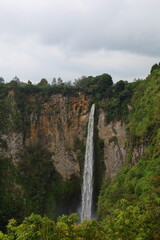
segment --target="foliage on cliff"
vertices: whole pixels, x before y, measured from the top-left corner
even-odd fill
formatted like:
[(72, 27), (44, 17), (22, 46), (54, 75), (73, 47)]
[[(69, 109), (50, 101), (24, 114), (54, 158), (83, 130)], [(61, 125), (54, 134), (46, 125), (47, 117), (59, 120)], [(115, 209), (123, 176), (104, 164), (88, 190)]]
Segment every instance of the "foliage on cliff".
[[(40, 146), (33, 146), (27, 147), (22, 155), (22, 160), (15, 169), (11, 158), (0, 158), (0, 162), (1, 166), (0, 171), (1, 176), (0, 183), (0, 194), (2, 206), (0, 209), (2, 228), (5, 225), (8, 219), (14, 217), (18, 219), (18, 224), (13, 220), (10, 221), (7, 234), (0, 233), (0, 239), (73, 239), (82, 240), (87, 239), (134, 240), (151, 240), (160, 238), (160, 149), (160, 64), (155, 64), (151, 70), (151, 74), (144, 80), (138, 80), (132, 83), (120, 80), (117, 84), (113, 84), (111, 76), (106, 73), (96, 77), (84, 77), (76, 81), (74, 85), (61, 82), (55, 85), (49, 85), (44, 79), (37, 85), (33, 85), (29, 82), (25, 85), (16, 80), (12, 81), (8, 84), (0, 83), (0, 119), (1, 133), (12, 131), (23, 132), (25, 137), (28, 124), (27, 115), (32, 111), (39, 115), (46, 100), (53, 94), (61, 93), (63, 95), (76, 95), (81, 92), (90, 97), (90, 105), (93, 101), (106, 112), (106, 122), (118, 120), (123, 120), (127, 125), (127, 133), (126, 146), (128, 153), (126, 165), (113, 180), (108, 179), (103, 185), (100, 194), (98, 204), (98, 213), (100, 221), (85, 221), (77, 226), (77, 216), (63, 216), (55, 222), (50, 220), (46, 217), (41, 217), (38, 215), (32, 215), (26, 218), (22, 222), (22, 218), (34, 212), (42, 215), (46, 214), (52, 218), (55, 210), (55, 204), (59, 202), (68, 204), (73, 199), (79, 196), (80, 184), (80, 180), (74, 178), (67, 182), (63, 182), (61, 178), (52, 165), (51, 159), (52, 155)], [(134, 150), (142, 146), (145, 150), (143, 154), (136, 164), (132, 161)], [(96, 147), (96, 154), (103, 155), (103, 143), (99, 139), (95, 139)], [(103, 166), (101, 156), (97, 156), (97, 167), (99, 164), (99, 171), (97, 175), (100, 181)], [(25, 105), (28, 95), (38, 96), (33, 104), (29, 106)], [(0, 138), (0, 148), (7, 149), (6, 142)], [(79, 146), (79, 151), (84, 152), (84, 146), (78, 141), (76, 141)], [(82, 154), (79, 158), (80, 165), (82, 162)]]
[(66, 211), (67, 207), (75, 202), (76, 197), (80, 195), (80, 182), (78, 178), (72, 178), (67, 181), (63, 181), (62, 177), (55, 169), (53, 163), (52, 156), (53, 154), (46, 150), (39, 144), (37, 144), (26, 147), (24, 152), (21, 157), (21, 161), (18, 162), (15, 167), (10, 157), (10, 159), (0, 157), (0, 204), (0, 229), (4, 229), (9, 219), (13, 217), (20, 223), (26, 215), (27, 216), (34, 212), (34, 213), (43, 215), (45, 214), (53, 220), (56, 216), (56, 212), (57, 208), (61, 208), (63, 205), (63, 211), (59, 211), (61, 212)]
[[(56, 220), (58, 221), (52, 221), (48, 218), (33, 214), (30, 216), (25, 218), (21, 224), (17, 224), (16, 220), (12, 219), (9, 222), (7, 226), (7, 231), (6, 235), (0, 232), (0, 239), (5, 240), (21, 240), (19, 239), (28, 240), (74, 240), (114, 240), (134, 240), (132, 239), (140, 240), (144, 240), (159, 239), (159, 234), (155, 232), (152, 239), (153, 232), (151, 228), (150, 219), (151, 216), (149, 211), (146, 215), (139, 207), (127, 206), (126, 209), (120, 210), (118, 209), (113, 212), (112, 218), (108, 218), (103, 221), (91, 220), (84, 219), (82, 223), (80, 223), (77, 214), (72, 214), (68, 216), (63, 215)], [(125, 205), (127, 204), (124, 200), (121, 204)]]
[[(32, 111), (36, 112), (37, 115), (40, 114), (45, 102), (49, 100), (52, 95), (59, 94), (64, 97), (69, 97), (73, 96), (77, 97), (81, 93), (90, 98), (89, 108), (93, 102), (96, 102), (99, 107), (103, 108), (106, 113), (106, 121), (108, 122), (121, 119), (125, 120), (128, 113), (128, 105), (130, 102), (136, 83), (129, 83), (126, 81), (121, 80), (115, 84), (113, 84), (112, 77), (108, 74), (104, 73), (104, 74), (94, 77), (91, 76), (87, 77), (83, 77), (77, 80), (73, 83), (60, 81), (55, 84), (49, 84), (46, 79), (42, 79), (39, 84), (32, 84), (29, 80), (28, 83), (19, 82), (21, 81), (16, 77), (11, 82), (7, 83), (0, 83), (0, 131), (5, 133), (10, 131), (25, 132), (27, 131), (27, 118), (28, 114)], [(33, 105), (33, 109), (29, 109), (28, 98), (34, 96), (35, 100)]]
[(65, 96), (67, 95), (69, 96), (76, 95), (77, 92), (81, 92), (87, 95), (91, 95), (95, 97), (98, 92), (102, 97), (107, 94), (108, 94), (110, 90), (109, 91), (110, 88), (113, 84), (112, 77), (108, 74), (105, 73), (103, 74), (95, 77), (91, 76), (87, 77), (83, 77), (79, 79), (74, 81), (73, 83), (69, 82), (58, 81), (55, 83), (49, 84), (47, 80), (45, 79), (41, 79), (41, 81), (37, 84), (32, 84), (30, 80), (26, 83), (22, 82), (17, 78), (16, 78), (8, 83), (1, 83), (0, 81), (0, 89), (4, 91), (2, 92), (6, 92), (12, 90), (18, 92), (20, 89), (23, 94), (27, 93), (27, 94), (31, 93), (36, 94), (41, 94), (44, 96), (50, 96), (53, 94), (61, 94)]
[[(22, 157), (21, 161), (15, 166), (11, 159), (6, 159), (0, 158), (0, 172), (1, 176), (0, 183), (0, 196), (1, 202), (0, 207), (1, 223), (0, 228), (4, 228), (9, 218), (10, 218), (14, 215), (19, 222), (26, 216), (33, 212), (42, 214), (47, 213), (51, 218), (54, 214), (55, 206), (54, 207), (57, 186), (56, 183), (59, 177), (55, 170), (51, 161), (51, 154), (45, 150), (41, 147), (37, 146), (32, 146), (27, 148)], [(49, 209), (52, 208), (52, 211)]]
[[(149, 224), (150, 234), (147, 238), (143, 237), (141, 239), (159, 239), (160, 235), (160, 181), (160, 152), (159, 148), (160, 142), (160, 68), (158, 64), (152, 68), (151, 73), (145, 80), (139, 80), (135, 88), (131, 102), (131, 110), (127, 118), (128, 126), (127, 125), (128, 133), (128, 163), (113, 180), (108, 180), (103, 186), (99, 197), (98, 208), (98, 214), (101, 219), (109, 218), (113, 221), (118, 221), (117, 217), (113, 214), (115, 211), (122, 212), (126, 212), (128, 208), (139, 208), (139, 218), (137, 218), (137, 223), (141, 226), (142, 219), (144, 218), (145, 220), (142, 226), (143, 227)], [(136, 165), (133, 168), (132, 156), (134, 149), (139, 147), (143, 147), (145, 150), (143, 154)], [(128, 228), (128, 224), (124, 228), (124, 232)]]

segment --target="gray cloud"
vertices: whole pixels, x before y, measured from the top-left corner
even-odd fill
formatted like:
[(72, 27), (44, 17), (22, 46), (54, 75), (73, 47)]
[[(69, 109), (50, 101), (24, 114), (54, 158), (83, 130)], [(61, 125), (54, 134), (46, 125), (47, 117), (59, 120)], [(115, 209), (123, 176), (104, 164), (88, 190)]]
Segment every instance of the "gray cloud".
[(73, 79), (79, 77), (84, 74), (89, 75), (100, 74), (104, 72), (110, 73), (115, 79), (124, 78), (132, 79), (135, 77), (144, 77), (149, 71), (152, 64), (159, 60), (160, 46), (160, 30), (159, 26), (160, 18), (159, 12), (160, 6), (160, 0), (93, 0), (26, 0), (0, 0), (0, 29), (1, 33), (0, 44), (0, 74), (9, 80), (15, 75), (19, 75), (22, 79), (37, 81), (44, 76), (50, 79), (55, 76), (61, 76), (67, 80)]

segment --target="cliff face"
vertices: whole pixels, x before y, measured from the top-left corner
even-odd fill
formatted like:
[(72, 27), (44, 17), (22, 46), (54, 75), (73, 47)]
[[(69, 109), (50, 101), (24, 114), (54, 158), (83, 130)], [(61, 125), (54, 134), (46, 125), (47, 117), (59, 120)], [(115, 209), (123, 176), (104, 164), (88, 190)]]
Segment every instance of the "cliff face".
[[(79, 151), (76, 145), (77, 138), (80, 141), (85, 142), (86, 130), (86, 126), (88, 119), (88, 99), (81, 95), (77, 97), (65, 97), (61, 95), (53, 95), (48, 101), (44, 103), (39, 115), (35, 113), (31, 113), (29, 117), (30, 126), (25, 141), (26, 145), (33, 144), (38, 142), (54, 155), (52, 157), (54, 165), (56, 169), (61, 175), (64, 179), (68, 179), (72, 176), (80, 176), (80, 168), (79, 163), (77, 160)], [(30, 105), (34, 104), (35, 100), (34, 97), (30, 97), (28, 104)]]
[(116, 174), (121, 168), (124, 165), (127, 153), (125, 147), (126, 135), (125, 124), (120, 121), (111, 122), (110, 124), (106, 124), (105, 119), (105, 115), (104, 111), (101, 110), (99, 114), (98, 126), (99, 134), (99, 138), (103, 140), (104, 142), (104, 161), (106, 169), (105, 173), (105, 177), (108, 178), (113, 178)]
[(11, 158), (14, 164), (16, 165), (20, 160), (20, 156), (23, 151), (23, 137), (22, 133), (10, 132), (6, 134), (1, 134), (0, 137), (0, 143), (1, 141), (0, 148), (0, 157), (5, 158)]
[[(31, 92), (17, 98), (12, 90), (5, 96), (4, 103), (7, 111), (3, 112), (5, 121), (1, 121), (2, 123), (0, 135), (0, 165), (1, 163), (0, 173), (2, 177), (0, 183), (3, 187), (0, 190), (0, 195), (3, 208), (0, 209), (4, 218), (4, 227), (8, 221), (16, 211), (17, 216), (24, 217), (34, 212), (51, 216), (55, 215), (66, 214), (77, 211), (81, 200), (81, 184), (86, 144), (87, 128), (89, 113), (88, 109), (90, 98), (80, 94), (73, 96), (65, 96), (58, 94), (44, 96), (39, 93), (31, 94)], [(129, 149), (126, 143), (127, 136), (126, 127), (124, 123), (120, 121), (111, 121), (110, 124), (106, 124), (105, 117), (106, 112), (98, 108), (95, 114), (95, 190), (94, 201), (97, 201), (96, 197), (99, 193), (100, 186), (104, 178), (113, 178), (124, 165), (129, 152)], [(132, 151), (131, 164), (136, 164), (140, 155), (144, 153), (145, 147), (138, 145), (137, 147), (133, 146)], [(8, 216), (9, 207), (11, 210)]]
[[(51, 217), (64, 213), (69, 213), (77, 210), (78, 205), (80, 201), (81, 179), (84, 157), (85, 146), (87, 130), (88, 114), (88, 104), (89, 98), (81, 94), (76, 94), (76, 96), (65, 96), (58, 94), (44, 96), (38, 93), (32, 94), (27, 94), (17, 97), (14, 91), (10, 91), (4, 98), (4, 102), (6, 110), (3, 123), (0, 130), (0, 169), (1, 179), (0, 183), (1, 187), (0, 190), (1, 206), (0, 211), (4, 217), (4, 226), (10, 217), (11, 219), (14, 214), (21, 217), (24, 217), (34, 212), (42, 214), (46, 214)], [(10, 213), (8, 215), (8, 209), (10, 209)]]
[[(89, 98), (79, 93), (76, 97), (72, 96), (63, 96), (60, 94), (53, 95), (46, 99), (37, 94), (27, 96), (25, 104), (26, 113), (25, 114), (25, 131), (17, 132), (12, 130), (5, 134), (6, 133), (1, 134), (0, 139), (0, 157), (11, 158), (15, 166), (20, 160), (21, 155), (24, 151), (25, 147), (28, 146), (39, 144), (52, 153), (52, 161), (54, 166), (63, 178), (65, 180), (69, 179), (72, 177), (80, 177), (81, 171), (83, 167), (80, 161), (84, 160), (84, 150), (82, 154), (82, 146), (85, 150), (86, 135), (88, 119), (88, 106)], [(106, 124), (105, 117), (105, 113), (103, 110), (99, 110), (98, 115), (98, 136), (104, 143), (104, 155), (103, 157), (106, 170), (105, 171), (105, 178), (113, 178), (125, 163), (128, 150), (125, 145), (127, 136), (124, 123), (120, 121), (113, 121), (109, 124)], [(10, 111), (11, 113), (15, 111), (18, 116), (19, 112), (13, 91), (9, 93), (8, 97), (10, 105)], [(133, 152), (132, 161), (133, 165), (136, 164), (138, 158), (144, 153), (145, 146), (134, 147)], [(12, 124), (14, 114), (11, 115), (9, 120)]]
[[(80, 94), (76, 97), (65, 97), (59, 94), (50, 96), (47, 100), (37, 95), (35, 96), (31, 95), (27, 97), (25, 104), (26, 104), (25, 123), (25, 131), (18, 132), (11, 130), (6, 133), (1, 134), (0, 156), (4, 158), (11, 158), (15, 166), (20, 160), (21, 155), (24, 151), (25, 147), (38, 144), (52, 153), (52, 157), (53, 163), (56, 169), (61, 175), (65, 179), (69, 179), (73, 176), (80, 176), (80, 165), (78, 161), (78, 158), (80, 154), (79, 146), (77, 146), (77, 142), (81, 142), (84, 144), (85, 142), (88, 117), (88, 98), (85, 98), (85, 96)], [(17, 103), (16, 104), (14, 93), (10, 91), (8, 98), (12, 104), (10, 104), (10, 112), (17, 111), (16, 107)], [(12, 122), (12, 115), (8, 121)], [(12, 109), (14, 105), (15, 109)]]

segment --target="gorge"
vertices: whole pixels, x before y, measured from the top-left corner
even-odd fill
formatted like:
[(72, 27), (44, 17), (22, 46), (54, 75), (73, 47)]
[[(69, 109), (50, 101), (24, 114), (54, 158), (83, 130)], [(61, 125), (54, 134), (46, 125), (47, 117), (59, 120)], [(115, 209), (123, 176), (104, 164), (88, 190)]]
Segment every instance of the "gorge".
[[(58, 216), (64, 213), (68, 214), (76, 211), (81, 201), (81, 192), (87, 134), (87, 124), (88, 124), (91, 96), (80, 91), (74, 90), (74, 93), (69, 94), (55, 93), (49, 93), (51, 86), (46, 93), (45, 88), (37, 89), (33, 86), (29, 86), (25, 88), (19, 86), (13, 87), (5, 85), (0, 88), (4, 91), (1, 100), (1, 113), (0, 156), (4, 178), (2, 178), (2, 198), (4, 223), (15, 214), (22, 216), (28, 215), (33, 212), (42, 214), (45, 213), (50, 217)], [(103, 179), (113, 177), (124, 164), (126, 152), (124, 148), (125, 134), (124, 124), (120, 121), (111, 122), (107, 124), (105, 118), (105, 112), (101, 107), (95, 111), (94, 142), (95, 154), (94, 152), (95, 162), (94, 174), (95, 180), (95, 189), (93, 193), (93, 204), (92, 208), (96, 209), (97, 198)], [(103, 75), (110, 84), (112, 84), (110, 77)], [(8, 217), (8, 208), (12, 208)], [(116, 142), (110, 140), (116, 138)]]
[[(61, 215), (76, 212), (81, 202), (81, 188), (83, 181), (83, 175), (86, 144), (87, 140), (94, 149), (94, 165), (93, 169), (94, 183), (94, 190), (92, 196), (93, 202), (87, 209), (97, 210), (98, 220), (106, 220), (105, 230), (112, 240), (117, 233), (117, 237), (124, 239), (123, 232), (131, 235), (130, 239), (135, 239), (135, 234), (143, 239), (157, 239), (148, 237), (149, 235), (156, 236), (159, 222), (159, 210), (158, 203), (159, 199), (160, 153), (159, 149), (160, 135), (159, 126), (160, 116), (159, 112), (160, 106), (159, 96), (160, 67), (157, 65), (152, 68), (149, 76), (144, 80), (138, 80), (131, 83), (122, 80), (114, 85), (111, 78), (107, 73), (96, 77), (88, 77), (79, 81), (76, 86), (69, 86), (64, 84), (56, 86), (43, 86), (8, 84), (0, 85), (0, 202), (1, 229), (5, 228), (9, 219), (15, 218), (20, 224), (25, 217), (29, 216), (33, 213), (47, 216), (51, 219), (55, 219)], [(84, 209), (81, 218), (91, 218), (91, 212), (86, 214)], [(92, 124), (94, 115), (94, 125), (90, 126), (93, 131), (87, 130), (90, 117)], [(93, 144), (90, 137), (86, 136), (89, 131), (93, 133)], [(142, 233), (147, 238), (141, 237)], [(125, 220), (127, 225), (123, 225)]]

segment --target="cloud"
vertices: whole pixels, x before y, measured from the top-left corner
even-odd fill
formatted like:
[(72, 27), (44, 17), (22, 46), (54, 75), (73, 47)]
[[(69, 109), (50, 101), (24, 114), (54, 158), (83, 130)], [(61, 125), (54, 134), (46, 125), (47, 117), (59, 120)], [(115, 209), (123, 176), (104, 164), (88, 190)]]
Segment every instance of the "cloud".
[[(83, 53), (79, 55), (76, 57), (74, 56), (69, 59), (69, 63), (75, 68), (79, 66), (83, 66), (81, 67), (87, 70), (84, 73), (84, 75), (93, 75), (95, 76), (106, 72), (111, 73), (113, 73), (112, 76), (115, 82), (121, 79), (126, 80), (132, 81), (135, 78), (144, 78), (149, 72), (150, 68), (154, 63), (158, 61), (158, 58), (152, 57), (147, 57), (142, 55), (134, 54), (128, 52), (116, 51), (107, 51), (103, 49), (101, 49), (102, 50), (88, 52), (84, 54)], [(137, 73), (135, 76), (135, 69)]]
[(9, 80), (16, 75), (22, 76), (23, 79), (30, 79), (36, 81), (41, 78), (46, 76), (50, 79), (55, 76), (62, 76), (64, 79), (69, 80), (79, 77), (84, 74), (91, 75), (107, 72), (116, 78), (126, 78), (131, 79), (138, 76), (145, 76), (149, 71), (152, 64), (159, 60), (160, 46), (160, 30), (159, 26), (160, 18), (159, 12), (160, 6), (160, 0), (93, 0), (26, 0), (0, 0), (0, 29), (1, 33), (0, 44), (0, 74)]
[(158, 9), (160, 8), (160, 2), (155, 0), (151, 1), (136, 0), (132, 1), (123, 0), (119, 1), (115, 0), (110, 0), (106, 1), (102, 0), (97, 0), (93, 1), (67, 1), (67, 4), (64, 4), (64, 1), (59, 1), (59, 4), (55, 5), (51, 5), (51, 7), (47, 14), (46, 19), (44, 14), (43, 23), (41, 23), (41, 29), (39, 29), (39, 33), (43, 31), (41, 35), (44, 44), (55, 44), (64, 46), (73, 51), (84, 51), (97, 50), (103, 48), (107, 50), (115, 50), (128, 51), (140, 54), (155, 56), (159, 56), (160, 46), (160, 29), (159, 27), (160, 17)]

